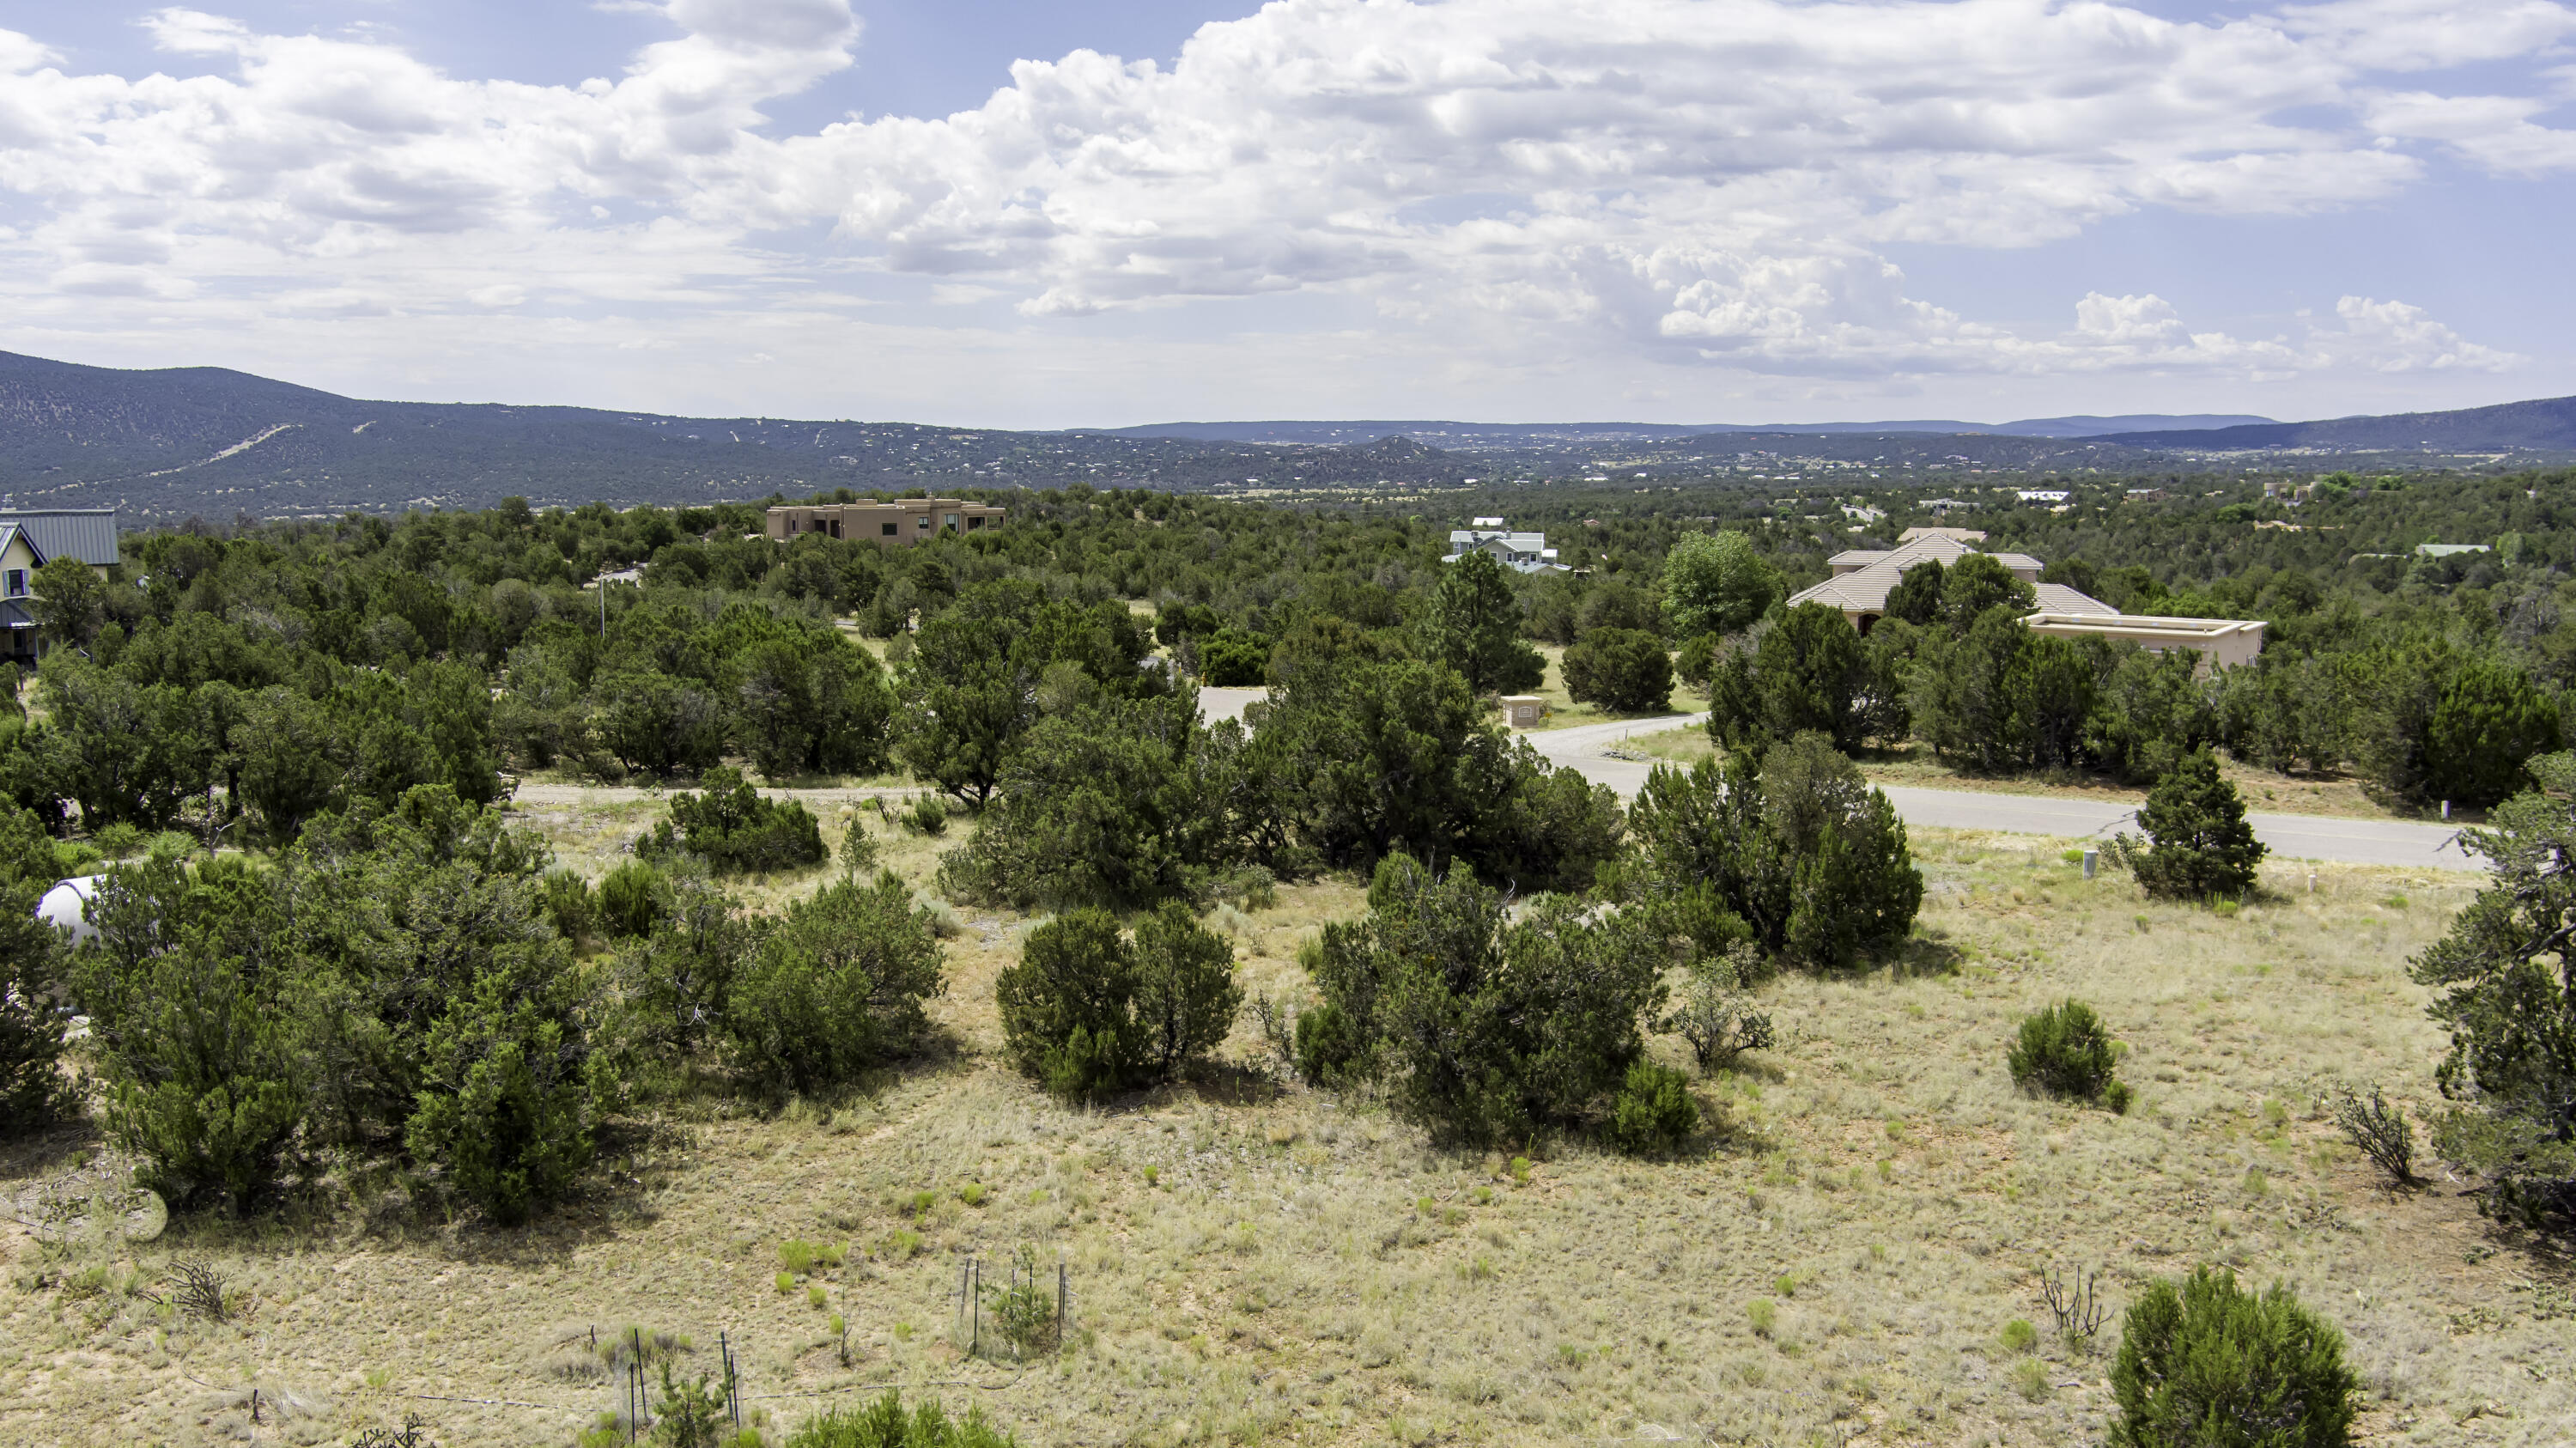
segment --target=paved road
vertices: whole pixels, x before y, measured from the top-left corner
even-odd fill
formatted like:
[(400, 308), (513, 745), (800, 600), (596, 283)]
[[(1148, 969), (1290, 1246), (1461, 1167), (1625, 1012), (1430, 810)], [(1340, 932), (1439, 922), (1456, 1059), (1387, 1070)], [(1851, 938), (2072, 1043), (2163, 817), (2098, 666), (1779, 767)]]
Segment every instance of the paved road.
[[(2463, 852), (2451, 827), (2399, 821), (2249, 812), (2257, 836), (2277, 857), (2375, 865), (2482, 870), (2483, 858)], [(1886, 793), (1909, 824), (2104, 839), (2124, 828), (2136, 832), (2131, 805), (2068, 797), (1886, 786)], [(1698, 725), (1705, 713), (1530, 733), (1523, 736), (1554, 764), (1569, 766), (1630, 799), (1651, 771), (1650, 762), (1607, 758), (1603, 752), (1624, 737)]]
[[(2389, 866), (2481, 870), (2484, 861), (2461, 850), (2454, 832), (2445, 826), (2315, 815), (2251, 813), (2257, 835), (2277, 857)], [(1886, 792), (1909, 824), (2039, 834), (2068, 838), (2105, 838), (2125, 827), (2134, 829), (2131, 806), (2078, 798), (1886, 786)], [(1609, 758), (1604, 752), (1628, 737), (1700, 725), (1706, 714), (1685, 714), (1533, 732), (1522, 735), (1551, 763), (1575, 768), (1591, 780), (1612, 786), (1622, 798), (1632, 798), (1653, 767), (1645, 760)], [(648, 797), (642, 788), (527, 783), (518, 788), (517, 802), (524, 807), (627, 802)], [(856, 787), (771, 790), (825, 807), (884, 797), (904, 798), (923, 791), (915, 788)], [(1202, 713), (1211, 717), (1240, 717), (1243, 704), (1264, 694), (1258, 689), (1202, 689)]]

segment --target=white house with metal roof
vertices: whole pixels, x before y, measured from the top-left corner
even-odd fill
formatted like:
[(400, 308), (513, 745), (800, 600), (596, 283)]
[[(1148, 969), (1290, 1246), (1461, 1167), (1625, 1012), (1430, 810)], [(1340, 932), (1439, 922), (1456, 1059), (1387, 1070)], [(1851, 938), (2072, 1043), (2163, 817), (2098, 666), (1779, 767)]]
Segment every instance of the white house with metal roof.
[(1453, 561), (1471, 552), (1487, 552), (1505, 566), (1519, 572), (1563, 571), (1564, 566), (1558, 562), (1558, 550), (1548, 547), (1543, 533), (1510, 531), (1499, 518), (1475, 518), (1475, 527), (1453, 530), (1449, 535), (1449, 550), (1443, 561)]

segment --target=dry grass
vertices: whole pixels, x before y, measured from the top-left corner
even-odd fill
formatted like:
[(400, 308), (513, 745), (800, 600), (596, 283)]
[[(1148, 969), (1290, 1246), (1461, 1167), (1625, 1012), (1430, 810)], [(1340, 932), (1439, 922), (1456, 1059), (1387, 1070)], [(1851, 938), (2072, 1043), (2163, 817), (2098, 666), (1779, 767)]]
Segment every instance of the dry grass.
[[(1063, 1110), (996, 1064), (991, 985), (1031, 922), (970, 911), (936, 1013), (961, 1049), (847, 1098), (760, 1117), (712, 1102), (671, 1112), (613, 1154), (596, 1198), (524, 1233), (499, 1234), (383, 1199), (288, 1223), (186, 1223), (144, 1249), (10, 1247), (13, 1286), (0, 1299), (0, 1442), (328, 1442), (419, 1409), (445, 1444), (558, 1444), (618, 1397), (589, 1343), (636, 1326), (686, 1337), (681, 1369), (705, 1372), (728, 1332), (757, 1395), (900, 1382), (976, 1404), (1032, 1443), (1560, 1441), (1671, 1436), (1757, 1444), (2098, 1442), (2113, 1326), (2082, 1347), (2055, 1341), (2037, 1285), (2041, 1268), (2100, 1268), (2115, 1308), (2149, 1278), (2209, 1259), (2290, 1283), (2347, 1331), (2371, 1392), (2366, 1442), (2560, 1444), (2576, 1434), (2566, 1267), (2534, 1243), (2490, 1228), (2446, 1187), (2393, 1195), (2318, 1114), (2328, 1084), (2370, 1078), (2421, 1108), (2438, 1046), (2402, 960), (2439, 933), (2473, 880), (2322, 866), (2316, 889), (2226, 915), (2143, 902), (2124, 877), (2085, 882), (2048, 840), (1917, 830), (1933, 891), (1911, 967), (1768, 987), (1782, 1043), (1701, 1088), (1722, 1124), (1680, 1161), (1641, 1164), (1561, 1146), (1518, 1182), (1503, 1157), (1441, 1152), (1367, 1102), (1331, 1100), (1269, 1079), (1249, 1013), (1208, 1079), (1098, 1112)], [(999, 1259), (1025, 1242), (1071, 1271), (1076, 1333), (1063, 1358), (1025, 1370), (962, 1359), (949, 1305), (963, 1254)], [(2005, 1041), (2022, 1012), (2070, 993), (2091, 1001), (2124, 1037), (2139, 1102), (2125, 1118), (2019, 1096), (2001, 1069)], [(1288, 886), (1276, 908), (1233, 919), (1249, 990), (1302, 992), (1296, 943), (1363, 904), (1354, 881)], [(216, 1264), (246, 1295), (232, 1323), (183, 1321), (139, 1295), (182, 1254)], [(841, 1264), (775, 1284), (789, 1240), (848, 1247)], [(1, 1189), (65, 1164), (63, 1140), (0, 1161)], [(921, 879), (945, 843), (898, 837), (897, 867)], [(754, 1405), (791, 1424), (830, 1398), (774, 1396)], [(2039, 1324), (2035, 1349), (2006, 1343), (2013, 1319)], [(248, 1421), (250, 1389), (290, 1414)], [(846, 1318), (850, 1366), (828, 1322)]]

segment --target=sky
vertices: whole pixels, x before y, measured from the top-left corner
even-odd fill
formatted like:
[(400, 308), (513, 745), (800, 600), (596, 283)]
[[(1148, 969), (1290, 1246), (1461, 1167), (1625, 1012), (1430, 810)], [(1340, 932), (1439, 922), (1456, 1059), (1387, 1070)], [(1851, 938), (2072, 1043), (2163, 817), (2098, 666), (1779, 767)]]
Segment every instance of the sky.
[(207, 8), (0, 0), (0, 349), (120, 368), (221, 364), (354, 396), (1025, 427), (1281, 417), (1733, 422), (2223, 411), (2300, 419), (2576, 394), (2576, 300), (2563, 255), (2576, 215), (2576, 12), (2554, 0), (2331, 0), (2305, 5), (1767, 0), (1121, 0), (345, 0), (216, 0)]

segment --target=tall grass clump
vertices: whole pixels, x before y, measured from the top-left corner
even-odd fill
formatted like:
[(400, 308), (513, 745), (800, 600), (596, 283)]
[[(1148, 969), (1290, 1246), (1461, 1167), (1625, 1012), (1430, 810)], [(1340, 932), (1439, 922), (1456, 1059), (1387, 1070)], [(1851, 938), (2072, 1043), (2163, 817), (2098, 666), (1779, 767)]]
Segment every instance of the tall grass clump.
[(785, 1440), (785, 1448), (1016, 1448), (1016, 1438), (995, 1429), (973, 1408), (962, 1418), (949, 1418), (938, 1400), (924, 1401), (907, 1414), (897, 1392), (890, 1390), (873, 1404), (858, 1408), (834, 1408), (804, 1424)]

